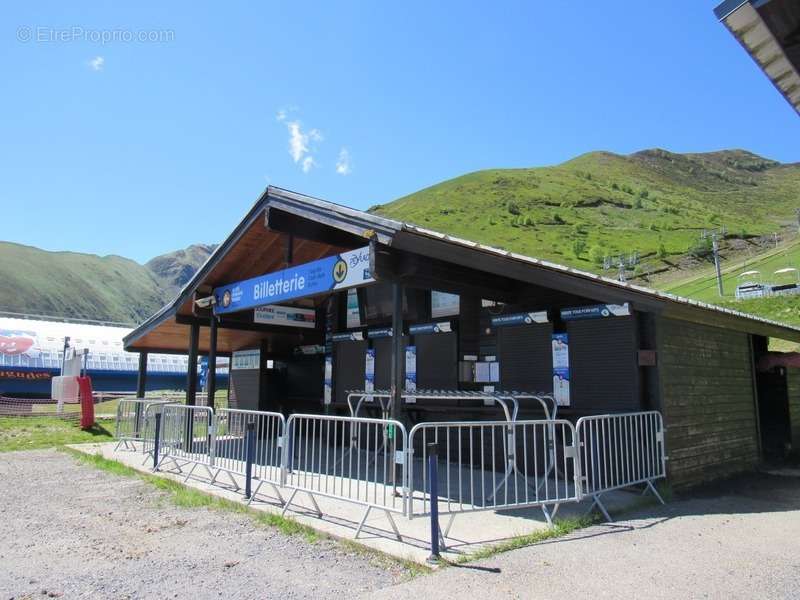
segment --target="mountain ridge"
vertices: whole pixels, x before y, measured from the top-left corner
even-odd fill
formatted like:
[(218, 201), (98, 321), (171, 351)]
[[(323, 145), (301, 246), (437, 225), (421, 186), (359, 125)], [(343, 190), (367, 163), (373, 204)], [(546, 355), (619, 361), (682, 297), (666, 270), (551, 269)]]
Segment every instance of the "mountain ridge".
[[(675, 153), (656, 147), (627, 154), (600, 151), (588, 152), (553, 166), (483, 169), (443, 181), (387, 203), (369, 208), (371, 212), (480, 242), (586, 270), (615, 276), (617, 267), (611, 257), (638, 255), (638, 263), (629, 269), (628, 276), (642, 278), (645, 284), (654, 285), (651, 275), (687, 271), (708, 262), (711, 237), (701, 238), (702, 231), (717, 230), (720, 234), (723, 257), (762, 252), (774, 234), (796, 226), (796, 210), (800, 203), (800, 163), (781, 163), (739, 148), (700, 153)], [(115, 254), (103, 256), (65, 251), (46, 251), (27, 245), (0, 241), (0, 310), (134, 323), (142, 321), (174, 297), (217, 246), (213, 244), (196, 244), (157, 256), (142, 264)]]

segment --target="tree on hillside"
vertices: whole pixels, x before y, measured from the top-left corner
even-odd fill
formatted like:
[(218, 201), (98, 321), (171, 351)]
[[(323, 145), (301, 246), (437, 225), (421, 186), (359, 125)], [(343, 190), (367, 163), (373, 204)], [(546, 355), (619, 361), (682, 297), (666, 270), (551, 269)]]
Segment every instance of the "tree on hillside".
[(578, 258), (581, 258), (586, 249), (586, 241), (581, 238), (577, 238), (579, 239), (574, 240), (572, 247), (574, 255)]

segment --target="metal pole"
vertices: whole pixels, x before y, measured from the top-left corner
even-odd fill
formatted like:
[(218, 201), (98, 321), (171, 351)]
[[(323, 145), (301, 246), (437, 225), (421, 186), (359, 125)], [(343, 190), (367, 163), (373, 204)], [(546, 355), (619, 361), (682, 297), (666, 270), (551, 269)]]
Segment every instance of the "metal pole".
[(245, 493), (245, 498), (250, 499), (251, 497), (252, 483), (252, 476), (253, 458), (255, 442), (255, 422), (248, 422), (246, 425), (246, 470)]
[(720, 264), (719, 249), (717, 237), (717, 233), (712, 233), (712, 246), (718, 286), (718, 290), (720, 297), (724, 296), (722, 277)]
[(153, 470), (158, 471), (159, 453), (160, 440), (161, 428), (161, 419), (162, 415), (159, 411), (155, 415), (154, 449), (153, 452)]
[(436, 563), (440, 560), (439, 537), (438, 500), (438, 445), (435, 441), (427, 444), (429, 483), (430, 513), (431, 549), (431, 553), (427, 560), (430, 563)]
[(70, 337), (66, 336), (64, 339), (63, 353), (62, 358), (61, 369), (61, 373), (59, 374), (63, 375), (64, 373), (65, 364), (66, 358), (66, 350), (68, 349), (69, 345)]
[(209, 332), (208, 374), (207, 375), (207, 405), (214, 410), (215, 404), (216, 380), (217, 337), (217, 319), (212, 315), (210, 319)]

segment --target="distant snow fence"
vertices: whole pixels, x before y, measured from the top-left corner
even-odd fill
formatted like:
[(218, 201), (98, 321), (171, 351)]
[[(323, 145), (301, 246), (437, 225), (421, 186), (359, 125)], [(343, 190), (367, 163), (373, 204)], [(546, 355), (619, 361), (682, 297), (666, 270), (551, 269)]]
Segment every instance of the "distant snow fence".
[[(589, 512), (596, 507), (608, 521), (612, 520), (601, 497), (615, 490), (637, 487), (642, 493), (651, 492), (663, 503), (654, 482), (666, 476), (666, 456), (662, 416), (654, 411), (588, 416), (573, 423), (565, 419), (431, 422), (418, 423), (408, 432), (403, 424), (395, 420), (294, 413), (286, 419), (281, 413), (225, 409), (152, 402), (142, 409), (144, 425), (131, 429), (131, 415), (137, 407), (122, 406), (118, 412), (118, 443), (144, 438), (153, 441), (140, 445), (155, 469), (206, 478), (210, 482), (243, 493), (248, 503), (261, 500), (291, 510), (299, 493), (308, 498), (317, 516), (324, 516), (318, 500), (325, 497), (357, 504), (365, 508), (354, 535), (358, 538), (371, 511), (383, 511), (395, 536), (403, 541), (394, 517), (431, 518), (437, 542), (447, 539), (457, 514), (539, 507), (550, 526), (561, 504), (592, 500)], [(438, 514), (449, 517), (444, 530), (439, 529)]]

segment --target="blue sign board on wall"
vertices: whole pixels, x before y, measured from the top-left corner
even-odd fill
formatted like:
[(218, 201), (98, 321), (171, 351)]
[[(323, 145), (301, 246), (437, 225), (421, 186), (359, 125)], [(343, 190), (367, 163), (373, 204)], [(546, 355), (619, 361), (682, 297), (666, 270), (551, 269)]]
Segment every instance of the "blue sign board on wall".
[(491, 323), (493, 327), (527, 325), (537, 323), (548, 323), (548, 317), (547, 311), (539, 311), (537, 312), (532, 312), (518, 313), (491, 317)]
[(631, 315), (629, 303), (625, 303), (620, 305), (610, 304), (603, 304), (563, 309), (560, 311), (561, 319), (565, 321), (576, 320), (604, 318), (618, 316), (627, 316)]
[(570, 379), (569, 356), (569, 339), (567, 333), (553, 333), (551, 337), (552, 341), (553, 385), (553, 390), (554, 398), (558, 406), (570, 406)]
[(224, 314), (313, 295), (333, 290), (354, 287), (374, 281), (369, 270), (369, 246), (335, 255), (272, 273), (215, 288), (213, 294), (215, 298), (214, 314)]

